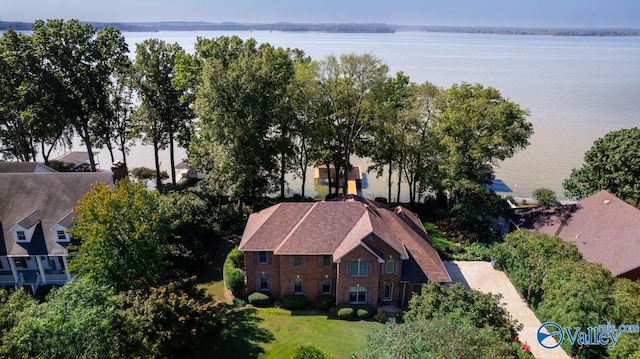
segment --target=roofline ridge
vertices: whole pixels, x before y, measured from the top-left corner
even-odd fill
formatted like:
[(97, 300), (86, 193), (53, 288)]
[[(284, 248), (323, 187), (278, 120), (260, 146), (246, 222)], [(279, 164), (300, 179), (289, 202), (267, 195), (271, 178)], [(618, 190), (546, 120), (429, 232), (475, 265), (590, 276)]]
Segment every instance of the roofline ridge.
[[(274, 208), (268, 216), (262, 223), (251, 235), (251, 237), (257, 233), (264, 225), (271, 216), (275, 213), (276, 209), (276, 207), (278, 207), (284, 202), (281, 202), (274, 205), (257, 212), (252, 213), (249, 217), (249, 218), (254, 215), (258, 214), (263, 211), (269, 210), (272, 208)], [(244, 236), (244, 233), (239, 244), (238, 245), (238, 249), (241, 250), (240, 248), (242, 245), (242, 240)], [(246, 225), (245, 223), (245, 227), (246, 229)]]
[(296, 230), (304, 221), (313, 210), (320, 202), (315, 202), (306, 212), (289, 232), (287, 235), (278, 246), (274, 249), (273, 253), (276, 254), (276, 252), (280, 249), (283, 244), (287, 242), (287, 241)]

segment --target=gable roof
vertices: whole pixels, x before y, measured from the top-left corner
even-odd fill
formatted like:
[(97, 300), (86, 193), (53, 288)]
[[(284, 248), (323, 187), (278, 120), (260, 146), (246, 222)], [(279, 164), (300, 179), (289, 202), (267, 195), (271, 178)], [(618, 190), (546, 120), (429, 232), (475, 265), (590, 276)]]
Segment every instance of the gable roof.
[(611, 271), (614, 276), (619, 276), (640, 267), (640, 210), (604, 190), (584, 199), (573, 205), (561, 205), (520, 212), (517, 224), (520, 228), (531, 229), (554, 236), (558, 236), (565, 240), (575, 244), (585, 260), (594, 263), (599, 263)]
[[(0, 226), (2, 230), (0, 234), (0, 254), (11, 256), (44, 255), (67, 255), (66, 243), (57, 243), (55, 234), (50, 230), (59, 224), (69, 226), (71, 217), (70, 213), (75, 207), (77, 201), (89, 191), (94, 183), (101, 183), (112, 184), (112, 177), (110, 173), (29, 173), (0, 174)], [(24, 226), (36, 225), (34, 235), (29, 243), (17, 243), (10, 230), (16, 223)]]
[(57, 171), (43, 164), (34, 162), (0, 162), (0, 173), (56, 173)]
[(311, 203), (281, 203), (251, 215), (246, 227), (239, 247), (240, 251), (272, 251), (277, 255), (332, 255), (335, 262), (362, 244), (366, 236), (375, 235), (400, 254), (401, 259), (415, 258), (416, 275), (406, 280), (422, 284), (425, 280), (416, 280), (427, 276), (432, 281), (449, 282), (450, 278), (428, 236), (417, 217), (405, 209), (397, 209), (393, 211), (376, 202), (357, 196), (346, 196), (330, 201)]

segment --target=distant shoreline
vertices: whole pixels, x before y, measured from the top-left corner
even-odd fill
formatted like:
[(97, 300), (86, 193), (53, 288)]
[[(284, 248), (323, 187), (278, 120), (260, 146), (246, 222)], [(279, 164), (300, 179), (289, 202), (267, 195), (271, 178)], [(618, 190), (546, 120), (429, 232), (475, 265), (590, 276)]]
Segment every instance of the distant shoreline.
[[(235, 23), (229, 22), (221, 23), (199, 22), (88, 22), (97, 28), (114, 27), (127, 32), (191, 31), (270, 31), (303, 32), (359, 33), (382, 33), (409, 32), (472, 33), (491, 34), (522, 35), (571, 36), (640, 36), (640, 29), (622, 28), (530, 28), (508, 27), (458, 26), (419, 26), (380, 24), (330, 23), (307, 24), (303, 23), (281, 23), (263, 24)], [(24, 22), (18, 22), (0, 21), (0, 30), (11, 28), (15, 30), (31, 30), (32, 23)]]

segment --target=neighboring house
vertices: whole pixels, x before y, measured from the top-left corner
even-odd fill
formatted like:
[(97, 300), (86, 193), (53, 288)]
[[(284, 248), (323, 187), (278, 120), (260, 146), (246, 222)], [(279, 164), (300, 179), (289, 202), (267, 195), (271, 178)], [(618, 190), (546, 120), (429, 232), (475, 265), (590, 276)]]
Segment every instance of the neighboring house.
[(39, 285), (49, 284), (60, 285), (69, 281), (71, 276), (67, 269), (69, 252), (67, 248), (73, 241), (68, 231), (72, 226), (73, 212), (77, 201), (83, 197), (95, 183), (113, 184), (112, 173), (0, 173), (0, 285), (4, 286), (27, 287), (35, 293)]
[(636, 280), (640, 279), (640, 210), (604, 190), (581, 200), (576, 204), (541, 207), (517, 211), (515, 221), (518, 229), (529, 229), (559, 237), (566, 241), (574, 243), (586, 261), (601, 264), (615, 276)]
[(405, 305), (414, 291), (419, 291), (422, 285), (428, 281), (437, 282), (451, 282), (450, 277), (416, 214), (402, 207), (389, 209), (376, 202), (356, 196), (347, 196), (331, 201), (307, 203), (280, 203), (251, 215), (244, 232), (239, 248), (245, 255), (247, 292), (261, 291), (270, 292), (275, 298), (290, 294), (304, 294), (312, 301), (320, 294), (334, 294), (337, 303), (397, 304), (401, 306)]
[[(74, 164), (73, 170), (76, 172), (83, 171), (83, 167), (84, 168), (90, 165), (89, 154), (85, 151), (71, 151), (66, 153), (55, 158), (54, 160), (57, 161)], [(98, 158), (99, 151), (93, 151), (93, 156), (96, 168), (100, 168), (100, 164)]]
[(57, 171), (43, 164), (34, 162), (0, 162), (0, 173), (57, 173)]

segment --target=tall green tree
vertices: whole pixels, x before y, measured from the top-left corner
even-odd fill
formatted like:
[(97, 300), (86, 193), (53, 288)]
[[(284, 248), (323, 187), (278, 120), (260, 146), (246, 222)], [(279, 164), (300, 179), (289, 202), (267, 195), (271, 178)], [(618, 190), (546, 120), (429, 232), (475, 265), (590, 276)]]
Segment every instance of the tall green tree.
[(479, 84), (464, 83), (450, 87), (435, 105), (439, 113), (434, 123), (434, 130), (446, 160), (442, 165), (442, 170), (446, 175), (446, 186), (456, 197), (457, 183), (462, 180), (468, 180), (478, 183), (487, 183), (493, 171), (492, 165), (501, 160), (507, 159), (529, 144), (529, 138), (533, 133), (533, 125), (526, 120), (529, 112), (515, 103), (503, 98), (499, 91), (491, 87), (486, 88)]
[(74, 237), (79, 239), (81, 244), (77, 248), (70, 263), (70, 271), (81, 277), (86, 276), (98, 284), (112, 287), (119, 291), (127, 290), (140, 285), (154, 285), (165, 275), (168, 249), (166, 242), (168, 227), (159, 208), (158, 193), (148, 192), (144, 186), (124, 180), (117, 182), (113, 190), (106, 185), (97, 185), (79, 201), (75, 211), (78, 218), (71, 232)]
[(330, 150), (334, 155), (335, 173), (337, 177), (341, 168), (345, 174), (345, 184), (342, 189), (345, 195), (347, 191), (346, 179), (351, 167), (351, 154), (364, 151), (362, 137), (371, 125), (372, 110), (374, 98), (372, 94), (376, 88), (383, 85), (387, 77), (388, 67), (379, 59), (369, 54), (359, 55), (352, 53), (338, 57), (331, 55), (320, 61), (317, 75), (328, 110), (325, 116), (325, 120), (332, 131), (326, 134), (334, 138), (326, 139), (335, 145)]
[(63, 85), (60, 90), (62, 95), (60, 114), (74, 129), (86, 147), (92, 171), (96, 168), (93, 153), (94, 124), (109, 115), (108, 87), (111, 83), (110, 79), (120, 64), (126, 61), (128, 50), (126, 42), (120, 31), (109, 27), (97, 31), (91, 24), (83, 24), (76, 20), (65, 21), (61, 20), (50, 20), (46, 22), (36, 21), (33, 26), (33, 41), (37, 52), (45, 62), (46, 67)]
[(563, 183), (566, 195), (573, 196), (586, 197), (600, 190), (606, 190), (622, 199), (635, 202), (635, 206), (640, 206), (640, 128), (634, 128), (612, 131), (595, 141), (591, 148), (585, 153), (583, 166), (572, 170), (570, 176)]
[(279, 157), (283, 155), (281, 139), (284, 134), (281, 121), (293, 117), (288, 95), (288, 87), (294, 75), (294, 70), (289, 51), (266, 44), (258, 45), (254, 39), (244, 41), (235, 36), (215, 39), (199, 39), (195, 49), (202, 62), (202, 81), (196, 92), (195, 110), (199, 118), (197, 135), (192, 139), (190, 150), (190, 162), (196, 166), (207, 170), (214, 176), (223, 176), (235, 180), (229, 193), (241, 202), (247, 198), (252, 204), (255, 198), (274, 189), (274, 182), (277, 177)]
[(169, 147), (171, 165), (171, 178), (174, 185), (176, 182), (175, 171), (174, 144), (176, 133), (183, 132), (188, 128), (187, 123), (192, 117), (188, 104), (181, 100), (182, 94), (175, 86), (173, 80), (176, 75), (175, 65), (176, 57), (184, 51), (177, 43), (169, 44), (159, 39), (148, 39), (137, 45), (134, 66), (136, 76), (135, 83), (140, 102), (137, 113), (140, 131), (143, 136), (143, 141), (153, 145), (156, 171), (157, 187), (161, 188), (160, 173), (159, 151), (167, 146)]
[(148, 357), (143, 350), (143, 340), (135, 319), (122, 310), (122, 303), (114, 294), (112, 289), (86, 279), (74, 279), (63, 287), (53, 291), (47, 298), (46, 302), (39, 305), (31, 305), (9, 331), (4, 334), (2, 347), (0, 347), (0, 356), (7, 358), (37, 358), (41, 359), (88, 358), (143, 358)]

